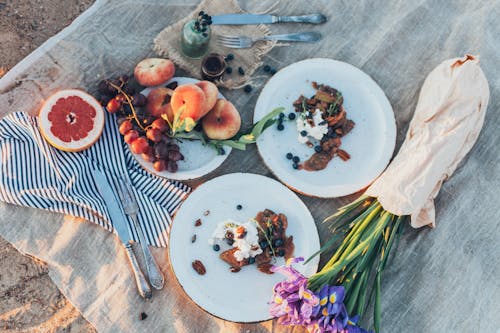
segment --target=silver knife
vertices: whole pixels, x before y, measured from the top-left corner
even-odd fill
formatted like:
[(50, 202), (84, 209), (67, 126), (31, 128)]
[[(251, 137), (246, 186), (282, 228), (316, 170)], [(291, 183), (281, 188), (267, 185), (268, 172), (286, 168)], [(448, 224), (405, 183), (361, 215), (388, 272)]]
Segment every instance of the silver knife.
[(134, 275), (139, 293), (143, 298), (148, 299), (152, 297), (151, 289), (140, 268), (130, 243), (131, 238), (127, 227), (128, 223), (123, 211), (115, 194), (110, 184), (105, 176), (101, 171), (92, 168), (92, 175), (94, 176), (94, 180), (101, 195), (104, 200), (114, 228), (125, 247)]
[(327, 18), (321, 14), (315, 14), (296, 16), (279, 16), (267, 14), (225, 14), (223, 15), (215, 15), (211, 16), (212, 24), (217, 25), (241, 25), (262, 24), (285, 23), (291, 22), (296, 23), (303, 23), (320, 24), (326, 22)]

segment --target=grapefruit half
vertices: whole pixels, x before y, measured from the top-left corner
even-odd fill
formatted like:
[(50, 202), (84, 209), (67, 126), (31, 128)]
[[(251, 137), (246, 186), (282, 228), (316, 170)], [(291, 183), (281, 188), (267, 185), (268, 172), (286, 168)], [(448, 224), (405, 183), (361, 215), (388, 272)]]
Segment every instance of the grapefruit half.
[(78, 89), (67, 89), (58, 91), (49, 97), (43, 104), (38, 116), (40, 132), (45, 139), (53, 146), (58, 149), (69, 152), (77, 152), (88, 148), (96, 142), (102, 133), (104, 126), (104, 112), (102, 107), (94, 97)]

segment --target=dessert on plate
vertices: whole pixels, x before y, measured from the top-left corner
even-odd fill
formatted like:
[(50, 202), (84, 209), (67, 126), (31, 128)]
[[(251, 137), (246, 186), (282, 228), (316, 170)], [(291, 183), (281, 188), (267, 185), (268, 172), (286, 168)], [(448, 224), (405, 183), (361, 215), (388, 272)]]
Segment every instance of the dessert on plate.
[(283, 214), (277, 214), (267, 208), (257, 214), (256, 217), (244, 223), (239, 223), (232, 220), (227, 220), (219, 223), (214, 231), (212, 236), (208, 241), (215, 251), (223, 250), (219, 257), (224, 261), (230, 265), (230, 271), (235, 272), (240, 271), (242, 267), (249, 265), (256, 264), (258, 269), (263, 272), (269, 274), (273, 274), (270, 270), (273, 260), (278, 257), (284, 257), (287, 259), (292, 256), (294, 251), (293, 236), (287, 236), (286, 231), (288, 224), (287, 217)]

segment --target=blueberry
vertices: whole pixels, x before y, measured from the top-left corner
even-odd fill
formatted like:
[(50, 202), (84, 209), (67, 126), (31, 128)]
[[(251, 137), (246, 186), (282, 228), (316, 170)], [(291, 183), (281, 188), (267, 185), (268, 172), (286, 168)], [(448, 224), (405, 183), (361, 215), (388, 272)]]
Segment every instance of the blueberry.
[(241, 210), (243, 208), (241, 204), (239, 204), (236, 206), (237, 210)]
[(229, 74), (233, 73), (232, 72), (232, 68), (231, 67), (227, 67), (226, 69), (226, 73)]
[(295, 156), (292, 158), (293, 162), (298, 163), (300, 160), (301, 159), (297, 156)]
[(319, 145), (318, 145), (314, 147), (315, 152), (319, 153), (320, 152), (322, 151), (322, 147)]
[(289, 160), (291, 160), (293, 158), (293, 154), (289, 152), (289, 153), (286, 154), (286, 158)]
[(249, 257), (248, 259), (248, 263), (251, 264), (255, 263), (255, 257)]
[(205, 12), (204, 11), (200, 11), (198, 14), (198, 16), (204, 16), (205, 14)]
[(294, 169), (298, 169), (298, 163), (293, 163), (292, 166)]
[(279, 119), (283, 119), (285, 116), (285, 115), (282, 111), (279, 115)]
[(260, 242), (259, 243), (259, 247), (260, 245), (261, 249), (265, 249), (268, 245), (267, 241), (262, 241)]
[(244, 86), (244, 92), (249, 93), (252, 91), (252, 86), (248, 84)]
[(223, 147), (220, 147), (219, 150), (219, 155), (225, 155), (225, 151)]
[(280, 249), (277, 254), (279, 255), (277, 256), (283, 257), (285, 254), (285, 250), (284, 249)]
[(234, 244), (234, 240), (232, 239), (230, 239), (226, 238), (226, 241), (229, 246), (232, 246)]
[(264, 72), (270, 72), (271, 68), (269, 65), (265, 65), (263, 68)]
[(213, 250), (215, 251), (219, 251), (220, 250), (220, 246), (218, 244), (214, 244), (213, 246)]
[(279, 239), (275, 239), (273, 242), (273, 246), (275, 247), (279, 247), (283, 245), (283, 240), (278, 238)]
[(304, 130), (300, 132), (300, 135), (303, 137), (307, 136), (307, 131)]
[(245, 73), (242, 67), (238, 67), (238, 72), (240, 75), (244, 75)]
[(279, 123), (277, 127), (278, 130), (280, 131), (284, 130), (284, 125), (281, 123)]
[(294, 120), (296, 118), (296, 114), (292, 112), (288, 115), (289, 120)]
[(234, 55), (230, 53), (226, 55), (225, 59), (226, 61), (230, 61), (234, 59)]
[(273, 68), (271, 68), (269, 73), (272, 75), (276, 74), (277, 70)]

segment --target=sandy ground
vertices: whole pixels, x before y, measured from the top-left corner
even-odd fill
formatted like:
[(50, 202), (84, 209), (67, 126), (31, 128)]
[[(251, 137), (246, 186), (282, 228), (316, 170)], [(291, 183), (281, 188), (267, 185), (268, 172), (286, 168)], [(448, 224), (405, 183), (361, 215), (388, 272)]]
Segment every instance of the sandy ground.
[[(0, 237), (0, 332), (96, 332), (92, 327), (66, 299), (52, 282), (48, 275), (47, 267), (37, 260), (22, 255), (4, 240)], [(94, 0), (14, 0), (8, 1), (0, 0), (0, 77), (17, 63), (50, 37), (72, 22), (77, 16), (92, 4)]]

